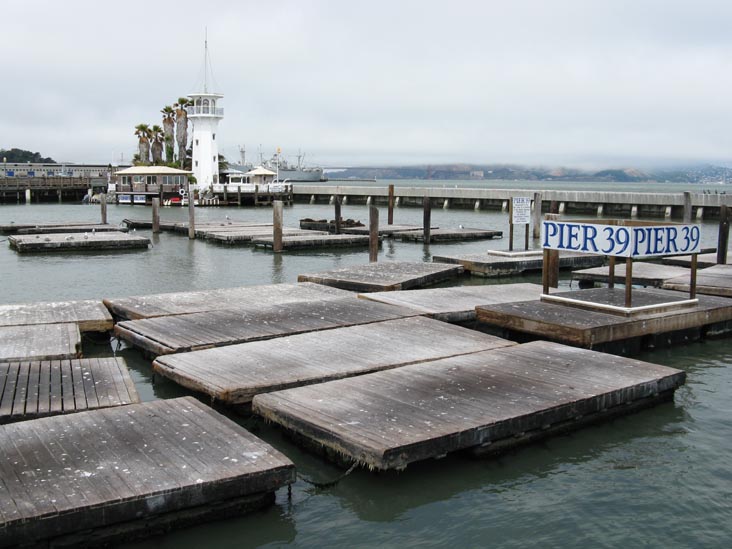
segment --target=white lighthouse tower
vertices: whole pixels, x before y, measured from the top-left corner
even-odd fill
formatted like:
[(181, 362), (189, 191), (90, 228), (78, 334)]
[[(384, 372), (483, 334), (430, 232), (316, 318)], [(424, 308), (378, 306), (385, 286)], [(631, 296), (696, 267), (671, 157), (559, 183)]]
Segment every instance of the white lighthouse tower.
[(192, 170), (197, 182), (196, 187), (201, 191), (207, 189), (213, 184), (219, 184), (217, 130), (219, 121), (223, 118), (223, 109), (218, 104), (223, 95), (219, 93), (208, 92), (208, 74), (210, 70), (206, 38), (205, 45), (203, 92), (187, 94), (192, 104), (187, 107), (188, 117), (192, 125)]

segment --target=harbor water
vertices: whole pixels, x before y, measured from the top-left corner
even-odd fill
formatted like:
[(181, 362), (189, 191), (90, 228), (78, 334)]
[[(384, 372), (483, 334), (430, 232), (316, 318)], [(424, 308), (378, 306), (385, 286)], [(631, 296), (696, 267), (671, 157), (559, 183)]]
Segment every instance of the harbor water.
[[(200, 525), (124, 546), (141, 548), (308, 547), (729, 547), (732, 530), (732, 339), (719, 339), (662, 350), (648, 351), (636, 358), (683, 369), (689, 376), (671, 403), (522, 448), (496, 458), (476, 460), (461, 454), (409, 466), (404, 472), (374, 473), (357, 469), (331, 488), (317, 488), (308, 481), (327, 482), (345, 472), (316, 456), (301, 450), (277, 429), (255, 418), (230, 417), (285, 453), (295, 464), (299, 473), (291, 495), (280, 489), (273, 507), (251, 515)], [(367, 249), (273, 253), (248, 247), (228, 247), (169, 233), (152, 235), (153, 247), (146, 251), (24, 255), (11, 251), (6, 242), (0, 242), (0, 303), (98, 298), (262, 284), (295, 282), (298, 275), (368, 262)], [(507, 249), (507, 239), (426, 245), (385, 240), (378, 260), (431, 261), (431, 256)], [(0, 206), (0, 223), (99, 221), (99, 205), (55, 205)], [(119, 352), (126, 358), (143, 401), (189, 394), (165, 378), (153, 380), (149, 361), (130, 348)], [(433, 226), (500, 229), (508, 235), (508, 214), (495, 211), (445, 210), (434, 208), (432, 214)], [(272, 210), (268, 208), (197, 208), (197, 221), (271, 221)], [(296, 227), (300, 218), (333, 218), (332, 206), (298, 204), (285, 209), (285, 226)], [(109, 206), (109, 223), (118, 224), (125, 218), (149, 219), (150, 208), (138, 206)], [(395, 209), (395, 223), (421, 225), (422, 211), (416, 208)], [(96, 356), (112, 354), (112, 344), (96, 339), (84, 340), (84, 353)], [(368, 223), (368, 209), (363, 206), (344, 206), (341, 215)], [(716, 222), (702, 223), (702, 246), (716, 246)], [(162, 208), (162, 219), (187, 221), (186, 208)], [(459, 284), (504, 283), (510, 281), (464, 277)], [(518, 229), (515, 246), (523, 245), (523, 231)], [(539, 282), (537, 275), (512, 280)], [(380, 208), (381, 224), (386, 222), (386, 208)]]

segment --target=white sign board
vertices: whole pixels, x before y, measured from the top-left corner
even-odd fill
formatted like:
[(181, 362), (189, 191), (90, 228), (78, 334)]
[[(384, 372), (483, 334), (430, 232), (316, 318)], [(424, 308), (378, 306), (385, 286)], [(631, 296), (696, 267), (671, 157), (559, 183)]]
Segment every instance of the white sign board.
[(700, 229), (698, 225), (671, 225), (621, 226), (544, 220), (542, 224), (542, 248), (631, 258), (698, 253), (700, 249)]
[(523, 224), (530, 224), (531, 212), (531, 198), (525, 197), (512, 197), (512, 214), (511, 223), (516, 225)]

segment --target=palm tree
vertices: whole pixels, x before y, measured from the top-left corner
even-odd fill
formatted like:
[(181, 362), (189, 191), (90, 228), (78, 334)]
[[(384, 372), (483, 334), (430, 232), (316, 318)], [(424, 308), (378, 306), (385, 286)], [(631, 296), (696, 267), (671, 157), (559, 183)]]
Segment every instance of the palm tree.
[(150, 165), (150, 143), (151, 131), (149, 125), (140, 123), (135, 128), (135, 134), (138, 138), (139, 162), (142, 165)]
[(187, 115), (186, 106), (193, 103), (186, 98), (179, 98), (174, 105), (175, 109), (176, 123), (176, 138), (178, 149), (178, 161), (182, 167), (186, 164), (187, 127)]
[(163, 128), (158, 125), (153, 125), (151, 129), (152, 145), (151, 144), (152, 162), (155, 165), (159, 165), (163, 164), (163, 152), (164, 132)]
[(169, 104), (160, 111), (163, 115), (162, 121), (163, 125), (164, 133), (165, 159), (166, 164), (171, 164), (174, 160), (174, 144), (175, 122), (176, 116), (175, 111)]

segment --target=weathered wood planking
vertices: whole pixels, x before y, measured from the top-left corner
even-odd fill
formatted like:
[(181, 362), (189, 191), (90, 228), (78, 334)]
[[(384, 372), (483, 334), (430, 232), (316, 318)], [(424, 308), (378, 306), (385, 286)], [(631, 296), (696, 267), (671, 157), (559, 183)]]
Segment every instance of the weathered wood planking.
[[(732, 297), (732, 265), (717, 265), (697, 271), (697, 284), (696, 289), (697, 293), (716, 296)], [(669, 279), (663, 282), (663, 289), (689, 291), (689, 276)]]
[[(662, 258), (662, 263), (669, 265), (671, 265), (690, 268), (691, 264), (691, 258), (690, 254), (685, 256), (671, 256)], [(697, 266), (699, 269), (713, 266), (717, 264), (717, 254), (716, 253), (700, 253), (697, 257)]]
[(108, 230), (119, 230), (117, 227), (106, 224), (96, 224), (88, 222), (67, 222), (45, 223), (16, 223), (12, 222), (8, 224), (0, 224), (0, 233), (11, 234), (15, 234), (21, 231), (32, 231), (37, 230), (42, 231), (55, 230), (61, 228), (69, 228), (70, 231), (80, 227), (88, 227), (92, 226), (97, 227), (108, 227)]
[(311, 282), (343, 289), (364, 292), (401, 290), (435, 284), (452, 278), (462, 274), (463, 270), (461, 266), (446, 266), (433, 263), (415, 262), (378, 262), (332, 270), (319, 273), (303, 274), (298, 276), (298, 282)]
[(258, 495), (260, 506), (274, 501), (273, 491), (295, 480), (294, 466), (289, 459), (236, 424), (193, 399), (188, 397), (63, 415), (0, 426), (0, 451), (3, 456), (0, 490), (0, 546), (37, 543), (61, 536), (118, 526), (117, 535), (126, 530), (143, 533), (173, 513), (186, 512), (190, 520), (210, 506)]
[[(379, 235), (384, 236), (391, 236), (397, 233), (417, 231), (422, 231), (424, 227), (416, 225), (393, 224), (391, 225), (387, 224), (379, 226)], [(369, 235), (369, 227), (362, 226), (360, 227), (345, 227), (341, 228), (341, 233), (346, 234), (360, 234)], [(431, 230), (435, 230), (439, 228), (436, 226), (431, 228)]]
[[(139, 228), (144, 229), (152, 229), (152, 219), (133, 219), (125, 218), (122, 222), (130, 229), (135, 229)], [(179, 222), (175, 221), (168, 221), (160, 220), (160, 229), (164, 231), (172, 231)]]
[(42, 235), (12, 235), (8, 237), (10, 247), (20, 253), (30, 253), (95, 250), (147, 249), (150, 243), (148, 238), (129, 234), (118, 231), (89, 233), (82, 234), (76, 233), (62, 233)]
[[(538, 300), (479, 306), (475, 309), (477, 320), (484, 323), (506, 329), (577, 346), (592, 348), (604, 343), (622, 341), (647, 335), (673, 332), (702, 327), (732, 320), (732, 300), (720, 297), (698, 296), (698, 304), (684, 309), (643, 314), (627, 317), (606, 312), (588, 310)], [(615, 301), (624, 302), (624, 289), (598, 288), (553, 294), (590, 302), (597, 298), (598, 293), (614, 293), (618, 295)], [(639, 301), (645, 293), (662, 296), (667, 295), (670, 299), (679, 298), (679, 293), (653, 289), (633, 290), (634, 303)]]
[[(225, 231), (210, 231), (206, 233), (205, 238), (212, 241), (228, 244), (249, 244), (255, 239), (272, 235), (272, 227), (255, 228), (248, 229), (241, 229)], [(314, 231), (290, 228), (283, 228), (283, 236), (292, 236), (325, 235), (329, 233), (319, 231)]]
[[(662, 264), (653, 263), (642, 261), (634, 261), (632, 268), (632, 284), (655, 287), (660, 287), (664, 281), (672, 278), (685, 276), (688, 284), (690, 270), (687, 268)], [(609, 280), (609, 267), (608, 266), (572, 271), (572, 280), (607, 283)], [(615, 267), (615, 283), (624, 284), (626, 271), (624, 263), (618, 263)]]
[(407, 317), (417, 315), (414, 311), (393, 306), (360, 300), (353, 296), (339, 299), (254, 306), (248, 309), (223, 310), (119, 322), (115, 327), (115, 335), (144, 350), (156, 355), (175, 353), (267, 339), (296, 334)]
[[(254, 222), (232, 221), (225, 221), (195, 222), (196, 236), (205, 236), (206, 231), (215, 230), (220, 231), (221, 229), (228, 228), (267, 227), (272, 227), (272, 222)], [(189, 222), (181, 222), (175, 224), (173, 228), (174, 231), (187, 234), (189, 225)]]
[(81, 337), (78, 325), (71, 323), (55, 324), (12, 326), (0, 326), (0, 361), (35, 360), (48, 360), (77, 358), (81, 356)]
[[(282, 239), (283, 250), (322, 248), (343, 247), (367, 247), (369, 244), (369, 237), (361, 235), (331, 234), (301, 235), (284, 235)], [(251, 240), (252, 244), (257, 247), (273, 248), (273, 237), (258, 237)]]
[[(486, 254), (469, 254), (457, 256), (449, 256), (433, 255), (433, 261), (438, 263), (459, 264), (463, 266), (466, 271), (473, 275), (491, 277), (509, 276), (534, 271), (542, 271), (543, 259), (541, 254), (522, 256), (508, 257), (504, 255)], [(567, 252), (560, 252), (559, 257), (559, 269), (566, 269), (602, 265), (605, 257)]]
[(542, 292), (542, 286), (538, 284), (524, 283), (513, 284), (466, 286), (383, 292), (365, 293), (358, 296), (362, 298), (412, 309), (420, 313), (442, 321), (451, 322), (463, 322), (475, 320), (475, 307), (479, 305), (512, 302), (539, 298)]
[(100, 358), (39, 361), (24, 361), (0, 363), (0, 423), (31, 419), (45, 416), (77, 412), (92, 409), (130, 404), (139, 402), (139, 397), (123, 358)]
[(573, 420), (597, 420), (616, 411), (631, 410), (629, 404), (671, 397), (674, 390), (684, 382), (685, 372), (658, 365), (547, 342), (536, 342), (404, 367), (326, 383), (260, 395), (253, 398), (253, 411), (319, 446), (330, 449), (350, 460), (375, 469), (402, 469), (412, 462), (437, 457), (458, 450), (477, 447), (503, 448), (550, 434), (553, 430), (577, 428), (581, 423)]
[(153, 363), (155, 371), (190, 389), (202, 392), (227, 404), (248, 404), (256, 394), (343, 378), (420, 362), (513, 345), (510, 341), (423, 317), (413, 317), (331, 330), (326, 333), (314, 332), (263, 341), (158, 357)]
[(302, 301), (335, 299), (353, 295), (351, 292), (311, 283), (299, 283), (297, 284), (279, 284), (228, 288), (190, 292), (182, 292), (104, 299), (105, 306), (116, 316), (123, 319), (130, 320), (225, 309), (233, 309), (258, 305), (264, 306)]
[(126, 232), (127, 228), (120, 228), (119, 226), (106, 224), (90, 224), (86, 225), (47, 226), (41, 226), (30, 228), (25, 228), (17, 230), (17, 234), (21, 235), (36, 234), (76, 233), (111, 232)]
[[(430, 241), (433, 242), (459, 241), (485, 239), (502, 238), (504, 232), (496, 230), (476, 229), (466, 228), (462, 229), (458, 228), (456, 229), (440, 229), (430, 230)], [(420, 231), (407, 231), (403, 232), (397, 232), (393, 234), (394, 238), (405, 241), (424, 241), (424, 234)]]
[(0, 305), (0, 326), (11, 326), (41, 324), (75, 323), (81, 332), (97, 331), (102, 332), (112, 330), (114, 322), (110, 313), (101, 301), (91, 300), (81, 301), (53, 302), (46, 302)]

